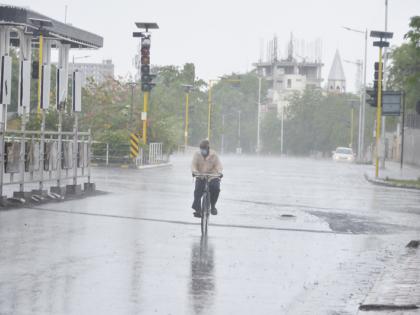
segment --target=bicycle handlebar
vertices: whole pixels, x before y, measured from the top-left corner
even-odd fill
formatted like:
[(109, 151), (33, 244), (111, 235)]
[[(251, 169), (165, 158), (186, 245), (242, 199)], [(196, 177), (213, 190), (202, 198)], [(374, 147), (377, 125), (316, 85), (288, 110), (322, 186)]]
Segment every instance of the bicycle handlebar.
[(223, 176), (223, 174), (221, 173), (192, 173), (193, 177), (207, 177), (222, 178)]

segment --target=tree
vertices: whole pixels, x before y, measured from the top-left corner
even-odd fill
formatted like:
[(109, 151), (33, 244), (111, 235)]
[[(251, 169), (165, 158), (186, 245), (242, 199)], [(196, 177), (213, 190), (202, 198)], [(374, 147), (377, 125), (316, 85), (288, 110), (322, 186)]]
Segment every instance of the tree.
[(419, 47), (420, 41), (420, 16), (413, 16), (410, 21), (409, 26), (411, 29), (406, 33), (404, 37), (405, 39), (409, 39), (413, 46), (414, 45), (415, 47)]
[(392, 62), (389, 79), (387, 83), (390, 88), (400, 90), (405, 91), (406, 97), (406, 106), (410, 109), (414, 108), (416, 102), (420, 100), (420, 22), (420, 16), (412, 17), (409, 25), (411, 29), (406, 33), (405, 38), (409, 40), (409, 42), (393, 49), (391, 53)]
[[(284, 147), (287, 153), (298, 155), (308, 155), (314, 152), (320, 152), (327, 155), (338, 146), (349, 146), (351, 141), (351, 100), (357, 99), (357, 96), (349, 94), (323, 94), (322, 90), (308, 88), (302, 93), (296, 93), (289, 99), (290, 105), (286, 108), (285, 113), (284, 139), (285, 143)], [(353, 147), (357, 147), (357, 119), (354, 119), (353, 134)], [(358, 105), (354, 110), (354, 117), (358, 117)], [(370, 122), (371, 115), (367, 115), (367, 121)], [(369, 129), (366, 134), (369, 140), (370, 134)]]
[[(235, 74), (226, 76), (213, 86), (212, 91), (212, 144), (218, 148), (221, 148), (221, 140), (223, 135), (224, 141), (224, 152), (234, 152), (240, 142), (243, 152), (254, 153), (256, 148), (257, 138), (258, 80), (257, 74), (252, 72), (239, 75)], [(266, 95), (267, 85), (263, 79), (262, 84), (261, 95)], [(239, 137), (239, 115), (241, 120), (240, 127), (240, 140)], [(224, 118), (224, 127), (223, 124), (223, 116)]]
[(264, 153), (275, 154), (279, 154), (281, 150), (280, 138), (281, 136), (281, 121), (278, 117), (276, 111), (272, 111), (265, 114), (262, 120), (261, 125), (261, 129), (262, 151)]

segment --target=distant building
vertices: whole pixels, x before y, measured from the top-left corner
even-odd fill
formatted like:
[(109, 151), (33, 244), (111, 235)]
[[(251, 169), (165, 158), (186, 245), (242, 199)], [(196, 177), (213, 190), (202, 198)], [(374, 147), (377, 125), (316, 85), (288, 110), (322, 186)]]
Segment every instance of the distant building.
[(329, 73), (327, 86), (327, 90), (332, 93), (345, 93), (346, 89), (346, 81), (340, 55), (338, 50), (337, 50)]
[(102, 63), (75, 63), (73, 68), (73, 63), (69, 63), (69, 73), (71, 73), (75, 70), (82, 72), (83, 76), (82, 84), (85, 85), (88, 78), (92, 78), (96, 83), (102, 83), (108, 78), (114, 78), (114, 65), (111, 60), (103, 60)]
[(274, 38), (272, 49), (273, 53), (269, 56), (268, 61), (261, 61), (255, 64), (258, 73), (269, 83), (268, 100), (267, 108), (275, 109), (279, 112), (288, 105), (288, 97), (295, 92), (302, 92), (308, 87), (317, 88), (321, 88), (321, 72), (323, 64), (320, 59), (320, 56), (309, 59), (303, 57), (299, 57), (299, 62), (295, 57), (293, 39), (292, 35), (288, 46), (286, 59), (278, 60), (277, 53), (277, 38)]

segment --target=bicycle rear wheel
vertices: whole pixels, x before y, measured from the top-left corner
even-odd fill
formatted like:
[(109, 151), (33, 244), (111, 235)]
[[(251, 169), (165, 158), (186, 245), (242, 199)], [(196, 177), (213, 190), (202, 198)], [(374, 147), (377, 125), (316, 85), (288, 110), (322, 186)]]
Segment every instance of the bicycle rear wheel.
[(207, 235), (208, 230), (208, 226), (210, 210), (210, 200), (209, 195), (206, 191), (203, 195), (202, 200), (202, 205), (201, 210), (202, 208), (201, 219), (201, 229), (202, 235)]

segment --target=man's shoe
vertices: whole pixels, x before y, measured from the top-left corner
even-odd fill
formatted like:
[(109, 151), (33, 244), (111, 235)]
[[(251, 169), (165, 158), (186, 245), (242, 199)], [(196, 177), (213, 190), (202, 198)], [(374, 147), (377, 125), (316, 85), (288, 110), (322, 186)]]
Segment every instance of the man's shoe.
[(197, 211), (195, 211), (194, 213), (193, 211), (193, 216), (197, 218), (201, 218), (201, 213)]
[(213, 215), (217, 215), (217, 213), (218, 213), (216, 208), (215, 207), (211, 209), (211, 214)]

